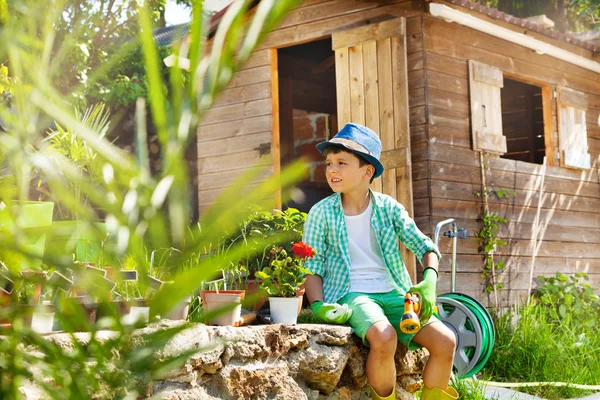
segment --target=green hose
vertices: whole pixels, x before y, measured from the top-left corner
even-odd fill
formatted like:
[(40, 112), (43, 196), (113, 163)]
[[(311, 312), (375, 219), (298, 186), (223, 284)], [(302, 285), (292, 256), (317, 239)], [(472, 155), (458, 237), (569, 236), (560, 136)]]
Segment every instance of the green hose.
[[(480, 371), (489, 359), (493, 349), (495, 338), (495, 328), (491, 317), (483, 305), (472, 297), (465, 294), (452, 292), (440, 295), (442, 297), (454, 300), (462, 304), (475, 315), (477, 321), (467, 321), (466, 328), (472, 331), (476, 331), (471, 324), (478, 323), (481, 329), (482, 334), (481, 341), (481, 350), (475, 365), (469, 370), (462, 373), (458, 378), (467, 378), (471, 377)], [(475, 357), (475, 350), (471, 350), (468, 355), (470, 357)]]
[(472, 378), (468, 380), (479, 382), (485, 386), (496, 387), (512, 388), (529, 387), (548, 386), (563, 387), (568, 387), (578, 389), (587, 390), (600, 391), (600, 385), (590, 385), (576, 384), (564, 382), (521, 382), (513, 383), (499, 382), (479, 380)]

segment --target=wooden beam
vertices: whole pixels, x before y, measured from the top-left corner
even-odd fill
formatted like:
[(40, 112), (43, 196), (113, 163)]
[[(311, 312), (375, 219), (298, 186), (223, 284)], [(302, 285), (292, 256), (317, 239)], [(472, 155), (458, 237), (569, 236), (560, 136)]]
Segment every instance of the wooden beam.
[(336, 57), (335, 68), (336, 66), (336, 87), (337, 109), (338, 126), (342, 126), (351, 121), (350, 102), (350, 87), (349, 64), (349, 53), (348, 48), (342, 48), (335, 51)]
[[(391, 58), (393, 62), (392, 76), (394, 119), (396, 146), (398, 148), (405, 148), (410, 155), (410, 123), (408, 91), (407, 54), (407, 46), (406, 35), (391, 38)], [(396, 169), (397, 189), (397, 200), (404, 205), (410, 216), (414, 217), (413, 193), (412, 184), (412, 169), (410, 157), (407, 157), (406, 163), (401, 167)], [(401, 245), (401, 252), (406, 268), (413, 283), (417, 283), (417, 268), (416, 257), (405, 247)]]
[(335, 54), (332, 54), (332, 55), (328, 57), (315, 67), (312, 69), (312, 73), (316, 75), (318, 75), (327, 70), (335, 66)]
[(556, 130), (554, 126), (554, 119), (552, 113), (553, 93), (554, 91), (551, 85), (546, 85), (542, 87), (542, 103), (544, 127), (544, 135), (546, 162), (548, 166), (556, 166), (557, 162), (556, 158), (557, 152), (555, 145), (558, 139), (554, 133)]
[[(278, 55), (276, 49), (269, 49), (269, 57), (271, 72), (271, 98), (272, 124), (271, 151), (273, 166), (273, 173), (276, 175), (281, 172), (281, 159), (280, 136), (280, 109), (279, 86)], [(281, 210), (282, 204), (281, 191), (279, 188), (276, 193), (275, 206)]]
[(367, 25), (337, 33), (332, 39), (332, 48), (335, 50), (344, 47), (352, 47), (367, 42), (380, 40), (395, 36), (401, 36), (405, 34), (406, 30), (406, 26), (405, 19), (401, 18), (385, 21), (380, 23)]
[(407, 162), (410, 160), (409, 149), (405, 147), (401, 148), (398, 148), (391, 150), (381, 152), (380, 160), (384, 167), (387, 174), (392, 170), (406, 166)]

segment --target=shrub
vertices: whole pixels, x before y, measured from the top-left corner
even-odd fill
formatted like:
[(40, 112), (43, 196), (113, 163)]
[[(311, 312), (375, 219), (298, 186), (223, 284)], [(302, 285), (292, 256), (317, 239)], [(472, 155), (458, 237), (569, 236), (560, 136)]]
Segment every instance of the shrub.
[[(588, 279), (587, 275), (579, 273), (569, 277), (559, 274), (552, 278), (539, 278), (542, 283), (530, 305), (517, 307), (496, 318), (496, 342), (494, 350), (482, 373), (491, 380), (511, 382), (565, 382), (574, 384), (597, 385), (597, 378), (600, 374), (600, 359), (596, 356), (600, 345), (600, 337), (596, 334), (600, 308), (600, 302), (590, 285), (579, 282)], [(519, 389), (549, 399), (561, 399), (583, 396), (582, 391), (572, 388), (546, 385), (537, 387)]]

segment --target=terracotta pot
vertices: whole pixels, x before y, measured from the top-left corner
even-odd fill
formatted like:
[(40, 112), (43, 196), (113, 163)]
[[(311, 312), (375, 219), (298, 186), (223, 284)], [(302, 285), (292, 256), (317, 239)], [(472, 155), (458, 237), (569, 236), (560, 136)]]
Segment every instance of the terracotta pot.
[(268, 297), (266, 293), (260, 289), (261, 280), (248, 280), (246, 288), (246, 297), (242, 304), (243, 308), (252, 311), (256, 311), (267, 301)]
[(304, 285), (301, 285), (296, 291), (296, 296), (299, 297), (298, 308), (298, 315), (300, 314), (302, 306), (303, 301), (303, 297), (305, 293), (306, 289), (305, 289)]

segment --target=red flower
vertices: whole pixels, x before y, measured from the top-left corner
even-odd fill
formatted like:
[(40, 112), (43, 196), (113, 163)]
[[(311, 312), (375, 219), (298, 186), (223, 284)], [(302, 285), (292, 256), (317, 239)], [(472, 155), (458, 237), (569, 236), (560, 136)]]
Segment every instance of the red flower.
[(303, 242), (297, 242), (293, 244), (292, 248), (292, 252), (297, 256), (303, 259), (312, 257), (316, 253), (314, 249), (307, 245)]

